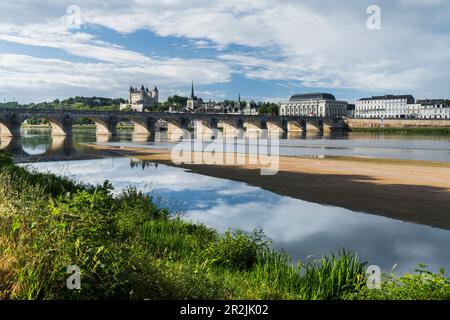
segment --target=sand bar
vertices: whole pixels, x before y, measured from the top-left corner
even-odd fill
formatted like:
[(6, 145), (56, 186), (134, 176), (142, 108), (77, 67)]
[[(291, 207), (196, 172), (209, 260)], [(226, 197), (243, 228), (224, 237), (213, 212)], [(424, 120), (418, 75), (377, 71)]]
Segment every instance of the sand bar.
[[(224, 165), (182, 164), (177, 166), (188, 169), (193, 172), (210, 176), (244, 182), (280, 194), (312, 202), (347, 208), (355, 211), (359, 211), (446, 229), (450, 229), (450, 163), (442, 163), (423, 161), (357, 158), (325, 158), (321, 159), (280, 156), (279, 163), (279, 171), (276, 175), (268, 176), (260, 176), (260, 167), (256, 165)], [(117, 147), (89, 144), (92, 148), (114, 150), (125, 155), (175, 166), (171, 160), (170, 150), (133, 147)]]

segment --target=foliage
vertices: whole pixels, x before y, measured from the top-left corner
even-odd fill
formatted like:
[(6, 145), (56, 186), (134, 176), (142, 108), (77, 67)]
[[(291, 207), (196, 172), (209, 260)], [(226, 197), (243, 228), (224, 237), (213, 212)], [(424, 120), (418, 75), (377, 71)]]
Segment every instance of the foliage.
[(450, 299), (450, 279), (445, 276), (445, 271), (442, 267), (437, 274), (427, 270), (427, 265), (419, 264), (418, 267), (413, 274), (405, 274), (399, 277), (395, 275), (384, 275), (384, 277), (380, 290), (368, 289), (365, 285), (359, 287), (358, 290), (348, 296), (349, 299), (365, 299), (388, 300), (446, 300)]
[(12, 159), (12, 155), (5, 151), (1, 150), (0, 151), (0, 165), (9, 165), (13, 163)]
[(258, 113), (261, 115), (278, 115), (279, 111), (279, 107), (277, 104), (273, 103), (259, 103), (258, 106)]
[(153, 106), (152, 111), (162, 112), (167, 111), (171, 108), (172, 110), (177, 111), (181, 111), (186, 107), (188, 98), (181, 96), (176, 95), (172, 96), (169, 96), (165, 102), (159, 103), (154, 107)]
[[(226, 232), (222, 235), (205, 226), (185, 221), (156, 205), (152, 197), (132, 187), (116, 194), (108, 181), (96, 186), (82, 184), (67, 178), (35, 171), (29, 167), (20, 167), (13, 164), (9, 155), (0, 151), (0, 280), (0, 299), (379, 299), (449, 299), (449, 281), (442, 272), (438, 274), (422, 271), (418, 274), (386, 279), (381, 291), (368, 291), (365, 287), (365, 265), (356, 256), (344, 251), (336, 256), (332, 254), (321, 259), (295, 263), (284, 253), (274, 251), (261, 230), (248, 234), (238, 230)], [(81, 290), (66, 289), (67, 267), (74, 264), (81, 269)]]
[(41, 109), (55, 109), (86, 110), (109, 111), (118, 111), (120, 103), (124, 103), (126, 101), (120, 98), (116, 99), (99, 97), (83, 97), (77, 96), (62, 100), (56, 99), (51, 102), (32, 103), (26, 104), (20, 104), (16, 102), (0, 103), (0, 108), (18, 108)]
[(235, 268), (242, 271), (251, 269), (257, 261), (258, 255), (268, 249), (269, 246), (267, 241), (264, 241), (262, 230), (257, 231), (257, 230), (250, 234), (246, 234), (238, 230), (233, 233), (228, 229), (223, 236), (219, 240), (210, 244), (203, 252), (202, 256), (208, 263), (225, 267)]

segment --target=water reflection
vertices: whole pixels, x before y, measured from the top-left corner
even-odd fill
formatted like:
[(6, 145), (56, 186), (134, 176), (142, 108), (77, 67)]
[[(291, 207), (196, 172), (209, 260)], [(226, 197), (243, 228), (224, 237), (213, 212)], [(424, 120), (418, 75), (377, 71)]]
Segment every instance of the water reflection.
[(294, 258), (304, 259), (310, 255), (319, 256), (344, 248), (354, 251), (370, 263), (380, 265), (384, 271), (389, 271), (394, 264), (398, 263), (398, 272), (412, 272), (419, 262), (429, 263), (434, 271), (442, 266), (450, 269), (450, 231), (409, 223), (374, 215), (353, 212), (346, 209), (316, 204), (275, 194), (246, 184), (192, 173), (182, 169), (135, 159), (117, 158), (97, 160), (34, 164), (40, 170), (48, 170), (59, 174), (64, 173), (88, 183), (100, 183), (106, 179), (110, 180), (118, 191), (131, 184), (146, 192), (152, 193), (166, 199), (165, 205), (176, 211), (182, 211), (184, 218), (204, 223), (222, 232), (229, 227), (250, 231), (256, 228), (262, 228), (273, 241), (276, 248), (284, 250)]
[[(115, 141), (133, 141), (134, 137), (131, 131), (120, 131), (118, 136), (114, 138), (107, 136), (95, 135), (95, 129), (74, 129), (73, 136), (70, 137), (51, 135), (51, 129), (43, 128), (30, 129), (26, 128), (21, 130), (21, 137), (0, 137), (0, 149), (7, 151), (12, 154), (16, 162), (54, 161), (59, 160), (89, 159), (116, 155), (112, 152), (104, 151), (99, 151), (83, 146), (82, 143), (89, 143), (94, 142), (105, 143)], [(149, 141), (140, 139), (137, 141)]]
[[(323, 133), (317, 132), (313, 133), (290, 132), (280, 134), (280, 155), (315, 157), (334, 156), (348, 156), (388, 158), (450, 162), (450, 139), (448, 135), (411, 135), (372, 133)], [(18, 162), (74, 159), (79, 159), (103, 156), (106, 152), (100, 152), (84, 147), (79, 143), (95, 142), (101, 144), (115, 146), (137, 146), (147, 148), (171, 148), (174, 144), (170, 135), (167, 131), (158, 131), (153, 135), (135, 135), (132, 130), (126, 129), (119, 130), (116, 137), (96, 135), (95, 129), (84, 129), (74, 128), (73, 137), (65, 137), (51, 136), (50, 129), (40, 128), (38, 129), (22, 129), (22, 137), (18, 138), (0, 137), (0, 148), (11, 152)], [(257, 135), (264, 138), (264, 133), (246, 132), (245, 136)], [(114, 155), (109, 151), (108, 155)], [(190, 143), (189, 139), (184, 142)]]

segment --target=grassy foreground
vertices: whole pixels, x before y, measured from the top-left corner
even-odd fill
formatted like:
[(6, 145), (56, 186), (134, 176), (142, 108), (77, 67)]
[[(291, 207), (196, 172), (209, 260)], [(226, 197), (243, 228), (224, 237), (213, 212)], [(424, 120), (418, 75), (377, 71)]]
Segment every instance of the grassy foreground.
[[(14, 165), (6, 154), (0, 152), (0, 299), (397, 299), (450, 299), (450, 282), (443, 273), (435, 274), (422, 270), (412, 275), (386, 278), (381, 290), (366, 289), (365, 266), (355, 255), (345, 252), (316, 260), (293, 263), (286, 254), (273, 251), (260, 230), (247, 235), (241, 232), (227, 232), (223, 235), (202, 225), (187, 223), (154, 204), (151, 197), (130, 188), (114, 196), (109, 182), (98, 186), (86, 185), (47, 173), (42, 173)], [(77, 265), (81, 271), (81, 290), (68, 290), (66, 286), (68, 265)]]

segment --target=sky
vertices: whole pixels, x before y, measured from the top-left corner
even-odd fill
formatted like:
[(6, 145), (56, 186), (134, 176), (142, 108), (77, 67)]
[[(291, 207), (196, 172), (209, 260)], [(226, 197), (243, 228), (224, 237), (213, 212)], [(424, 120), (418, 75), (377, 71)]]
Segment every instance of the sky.
[[(450, 98), (450, 1), (446, 0), (219, 0), (130, 0), (126, 1), (66, 0), (1, 0), (0, 5), (0, 102), (14, 100), (23, 103), (49, 101), (76, 96), (126, 97), (130, 86), (158, 86), (161, 101), (174, 94), (189, 95), (191, 82), (194, 81), (197, 96), (218, 101), (237, 98), (239, 93), (244, 100), (269, 101), (284, 101), (294, 93), (327, 92), (334, 94), (337, 99), (352, 102), (362, 97), (384, 94), (412, 94), (417, 98)], [(379, 28), (368, 28), (367, 20), (379, 22)], [(380, 15), (374, 16), (374, 11), (367, 10), (370, 5), (378, 6)]]

